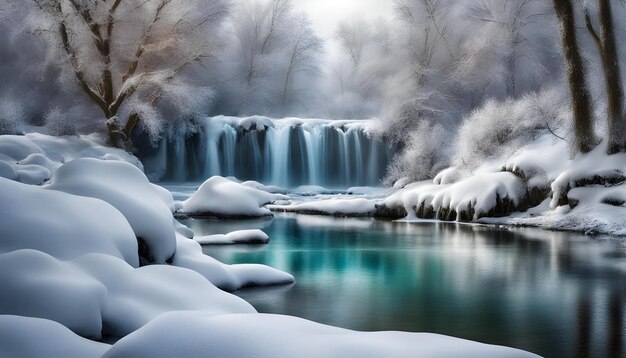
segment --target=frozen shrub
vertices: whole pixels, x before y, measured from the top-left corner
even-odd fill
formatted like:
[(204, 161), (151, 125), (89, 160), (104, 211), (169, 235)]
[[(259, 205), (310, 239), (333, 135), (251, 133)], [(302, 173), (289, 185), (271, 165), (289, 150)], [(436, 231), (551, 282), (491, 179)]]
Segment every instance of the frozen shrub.
[(71, 111), (65, 113), (58, 107), (54, 107), (45, 114), (44, 119), (49, 134), (56, 136), (73, 135), (77, 135), (77, 130), (75, 125), (76, 115)]
[(25, 115), (23, 107), (21, 103), (11, 100), (7, 98), (2, 98), (0, 101), (0, 135), (13, 134), (18, 134), (18, 128), (19, 124), (23, 122)]
[(435, 124), (431, 124), (425, 121), (419, 124), (416, 131), (411, 134), (411, 138), (407, 143), (405, 148), (394, 159), (388, 170), (384, 183), (389, 186), (393, 185), (398, 179), (407, 178), (411, 181), (418, 181), (432, 178), (441, 170), (447, 166), (448, 162), (448, 157), (445, 150), (446, 146), (446, 135), (445, 130), (441, 125)]
[(566, 140), (569, 132), (567, 128), (568, 118), (567, 100), (564, 94), (556, 89), (552, 89), (525, 95), (518, 99), (508, 99), (503, 101), (489, 100), (481, 107), (473, 111), (464, 121), (460, 127), (456, 140), (456, 153), (452, 161), (457, 167), (467, 169), (475, 169), (487, 160), (499, 158), (507, 158), (523, 146), (534, 140), (540, 135), (551, 134), (558, 138)]

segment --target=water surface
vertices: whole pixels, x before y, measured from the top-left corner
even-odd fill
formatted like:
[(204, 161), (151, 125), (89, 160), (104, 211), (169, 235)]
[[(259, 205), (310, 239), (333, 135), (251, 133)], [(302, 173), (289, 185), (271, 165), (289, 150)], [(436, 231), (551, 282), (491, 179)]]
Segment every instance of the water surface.
[(261, 228), (271, 237), (271, 244), (264, 246), (204, 247), (205, 252), (227, 263), (263, 263), (292, 273), (298, 281), (294, 285), (270, 288), (240, 290), (237, 294), (250, 302), (261, 312), (293, 315), (336, 326), (365, 331), (396, 330), (439, 333), (488, 343), (512, 346), (550, 357), (626, 357), (626, 242), (618, 240), (595, 239), (577, 234), (545, 231), (533, 229), (510, 229), (429, 222), (419, 223), (397, 223), (366, 219), (342, 219), (282, 214), (272, 219), (232, 222), (190, 219), (183, 221), (201, 235), (229, 232), (236, 229)]

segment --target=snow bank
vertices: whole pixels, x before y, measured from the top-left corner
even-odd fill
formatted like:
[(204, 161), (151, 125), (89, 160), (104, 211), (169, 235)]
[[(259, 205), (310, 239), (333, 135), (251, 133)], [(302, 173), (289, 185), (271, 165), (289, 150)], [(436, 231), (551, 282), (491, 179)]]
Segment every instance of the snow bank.
[[(97, 135), (56, 137), (37, 133), (30, 133), (23, 136), (7, 135), (0, 136), (0, 176), (28, 184), (37, 185), (43, 184), (50, 177), (51, 173), (63, 164), (77, 158), (97, 158), (107, 160), (125, 161), (143, 169), (141, 162), (136, 158), (123, 150), (104, 146), (102, 141)], [(8, 170), (7, 166), (11, 167), (14, 171)]]
[(385, 357), (470, 357), (497, 358), (536, 357), (538, 356), (515, 349), (489, 345), (434, 334), (393, 332), (358, 332), (332, 327), (293, 317), (263, 314), (210, 316), (182, 312), (163, 315), (141, 329), (117, 342), (104, 356), (104, 358), (127, 357), (205, 357), (207, 353), (224, 358), (231, 357)]
[(53, 357), (76, 358), (99, 358), (111, 347), (107, 344), (101, 343), (86, 339), (77, 335), (67, 328), (56, 322), (43, 319), (9, 315), (0, 315), (0, 339), (1, 355), (5, 357)]
[(209, 179), (202, 184), (196, 193), (183, 203), (180, 213), (192, 216), (206, 216), (228, 218), (238, 218), (272, 216), (271, 212), (263, 206), (277, 200), (287, 200), (289, 197), (278, 194), (272, 194), (265, 191), (249, 187), (222, 177), (214, 176)]
[(332, 198), (328, 199), (318, 200), (295, 204), (287, 205), (269, 205), (268, 208), (273, 211), (280, 212), (290, 212), (317, 215), (327, 215), (343, 217), (350, 216), (358, 217), (361, 216), (371, 216), (375, 214), (377, 200), (361, 198)]
[(229, 265), (222, 263), (211, 257), (203, 253), (200, 244), (194, 240), (187, 239), (177, 234), (177, 251), (173, 261), (173, 265), (187, 268), (198, 272), (215, 285), (225, 290), (232, 291), (245, 287), (256, 286), (264, 286), (293, 283), (295, 280), (293, 276), (287, 273), (264, 265), (254, 264), (247, 264)]
[(106, 161), (95, 159), (77, 159), (66, 164), (55, 171), (46, 188), (82, 196), (98, 198), (109, 203), (119, 210), (127, 219), (139, 241), (141, 259), (148, 263), (164, 263), (173, 256), (176, 248), (175, 233), (172, 221), (171, 208), (167, 205), (169, 198), (164, 201), (164, 193), (157, 191), (140, 169), (128, 163), (116, 161)]
[(124, 216), (112, 206), (98, 199), (76, 196), (23, 184), (0, 177), (0, 252), (7, 252), (20, 249), (33, 249), (41, 251), (60, 259), (71, 259), (87, 253), (97, 252), (120, 258), (132, 266), (139, 266), (137, 242), (133, 231)]
[(442, 185), (430, 184), (426, 182), (419, 183), (405, 187), (384, 200), (383, 206), (390, 208), (399, 207), (403, 208), (410, 216), (414, 215), (419, 218), (435, 218), (445, 220), (470, 221), (489, 216), (502, 216), (510, 214), (522, 205), (526, 196), (526, 187), (524, 181), (512, 173), (506, 172), (481, 173), (452, 184)]
[(60, 261), (44, 253), (33, 250), (21, 250), (0, 255), (0, 284), (3, 288), (0, 292), (0, 314), (12, 314), (53, 320), (62, 324), (81, 336), (99, 339), (102, 335), (123, 336), (139, 328), (162, 313), (173, 311), (188, 310), (214, 315), (228, 313), (255, 313), (254, 309), (246, 302), (217, 288), (196, 272), (182, 268), (162, 265), (153, 265), (136, 269), (112, 256), (100, 254), (89, 254), (70, 261)]
[(486, 223), (493, 223), (542, 227), (548, 229), (576, 231), (592, 234), (626, 235), (626, 174), (626, 154), (622, 153), (616, 154), (610, 156), (606, 155), (606, 143), (602, 143), (590, 153), (580, 154), (573, 160), (566, 160), (559, 164), (552, 173), (548, 173), (548, 177), (557, 177), (551, 183), (552, 198), (525, 213), (517, 213), (507, 218), (481, 220)]
[(244, 300), (220, 290), (198, 273), (184, 268), (161, 265), (152, 265), (135, 269), (114, 258), (105, 255), (93, 254), (84, 256), (71, 262), (105, 286), (107, 290), (102, 311), (102, 318), (104, 326), (104, 333), (119, 337), (124, 336), (138, 329), (161, 314), (173, 311), (190, 311), (201, 312), (208, 315), (216, 315), (228, 313), (255, 313), (254, 308)]
[(250, 230), (241, 230), (225, 234), (219, 234), (193, 238), (201, 245), (221, 245), (244, 244), (265, 244), (269, 243), (269, 236), (261, 230), (255, 229)]

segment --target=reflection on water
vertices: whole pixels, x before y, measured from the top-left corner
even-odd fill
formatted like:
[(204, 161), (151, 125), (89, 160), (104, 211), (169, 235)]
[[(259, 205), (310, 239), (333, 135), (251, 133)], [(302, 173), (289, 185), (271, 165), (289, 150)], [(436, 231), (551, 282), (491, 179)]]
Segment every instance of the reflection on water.
[(533, 229), (503, 229), (443, 223), (395, 223), (365, 219), (344, 219), (284, 215), (269, 220), (232, 222), (189, 220), (184, 222), (201, 235), (226, 232), (242, 228), (262, 228), (272, 240), (269, 246), (205, 247), (205, 252), (227, 263), (253, 262), (266, 264), (292, 273), (298, 281), (293, 286), (244, 290), (236, 293), (250, 302), (261, 312), (288, 314), (342, 327), (360, 330), (398, 330), (435, 332), (495, 344), (517, 347), (549, 357), (625, 357), (626, 256), (626, 242), (617, 240), (595, 240), (578, 234), (542, 231)]

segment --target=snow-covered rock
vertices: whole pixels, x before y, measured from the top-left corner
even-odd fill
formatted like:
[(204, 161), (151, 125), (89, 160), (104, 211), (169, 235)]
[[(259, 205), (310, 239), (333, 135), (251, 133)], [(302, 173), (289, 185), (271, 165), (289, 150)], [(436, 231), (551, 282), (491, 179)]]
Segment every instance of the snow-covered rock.
[(71, 161), (55, 171), (46, 188), (82, 196), (98, 198), (114, 206), (126, 217), (139, 241), (139, 249), (141, 257), (147, 263), (164, 263), (173, 256), (176, 248), (175, 232), (173, 227), (171, 210), (163, 199), (164, 195), (151, 184), (141, 170), (134, 166), (125, 162), (115, 161), (109, 161), (88, 158)]
[(271, 212), (263, 206), (277, 200), (287, 200), (288, 197), (278, 194), (272, 194), (265, 191), (249, 187), (222, 177), (215, 176), (210, 178), (201, 185), (197, 192), (184, 202), (180, 213), (193, 216), (206, 216), (230, 218), (240, 218), (251, 217), (272, 216)]
[(202, 312), (212, 315), (228, 313), (255, 313), (254, 309), (246, 302), (217, 288), (198, 273), (182, 268), (163, 265), (153, 265), (135, 269), (123, 261), (112, 256), (101, 254), (88, 254), (70, 261), (60, 261), (42, 252), (31, 250), (19, 250), (0, 255), (0, 314), (10, 314), (49, 319), (61, 323), (79, 335), (90, 338), (99, 338), (103, 335), (123, 336), (139, 328), (162, 313), (182, 310)]
[(269, 235), (258, 229), (252, 229), (250, 230), (242, 230), (236, 231), (226, 234), (218, 234), (193, 238), (201, 245), (222, 245), (245, 244), (265, 244), (269, 243)]
[(225, 358), (232, 357), (269, 357), (273, 358), (286, 357), (357, 357), (361, 358), (374, 357), (454, 357), (510, 358), (537, 357), (536, 355), (515, 349), (484, 344), (440, 335), (423, 333), (387, 332), (357, 332), (320, 324), (294, 317), (262, 314), (210, 316), (186, 312), (164, 314), (141, 329), (117, 342), (104, 356), (104, 358), (129, 357), (141, 358), (146, 357), (155, 358), (176, 356), (189, 358), (206, 356), (208, 351), (213, 355)]
[(0, 252), (7, 252), (22, 249), (35, 249), (64, 260), (95, 252), (110, 255), (124, 260), (132, 266), (138, 266), (138, 248), (136, 239), (132, 229), (123, 215), (109, 204), (97, 199), (77, 196), (20, 183), (0, 177)]
[(76, 358), (99, 358), (110, 349), (110, 345), (91, 340), (78, 336), (66, 327), (56, 322), (43, 319), (11, 315), (0, 315), (0, 355), (4, 357), (53, 357)]
[(290, 212), (317, 215), (327, 215), (343, 217), (352, 216), (350, 217), (371, 216), (376, 212), (376, 206), (377, 200), (362, 198), (331, 198), (288, 205), (271, 205), (267, 207), (271, 210), (278, 212)]
[(187, 268), (198, 272), (215, 285), (225, 290), (232, 291), (245, 287), (254, 286), (264, 286), (293, 283), (295, 280), (293, 276), (287, 273), (264, 265), (256, 264), (246, 264), (228, 265), (220, 262), (202, 252), (202, 248), (198, 242), (177, 235), (177, 251), (173, 261), (173, 265)]
[(399, 207), (405, 210), (409, 217), (428, 218), (435, 218), (445, 220), (470, 221), (489, 216), (504, 216), (523, 207), (527, 193), (524, 181), (512, 173), (506, 172), (499, 172), (495, 173), (480, 173), (453, 184), (439, 185), (426, 182), (412, 184), (386, 198), (383, 202), (382, 206), (389, 208)]

